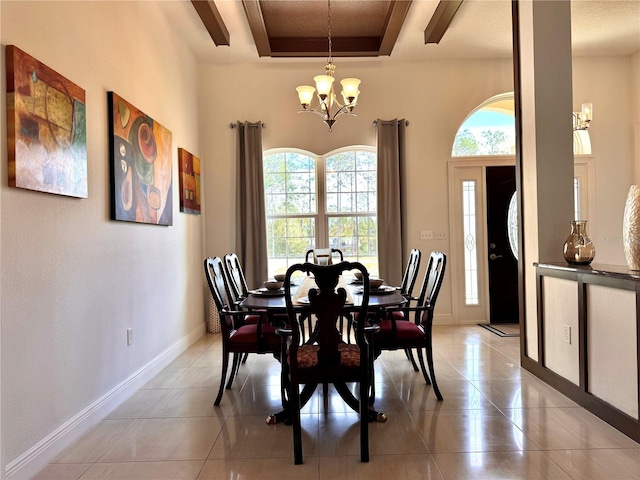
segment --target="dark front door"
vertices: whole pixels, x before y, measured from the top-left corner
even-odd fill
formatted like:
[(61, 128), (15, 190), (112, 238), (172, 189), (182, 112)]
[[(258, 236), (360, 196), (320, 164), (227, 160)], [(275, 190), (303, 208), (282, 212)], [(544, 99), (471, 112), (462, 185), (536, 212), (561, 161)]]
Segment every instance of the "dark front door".
[(514, 166), (486, 167), (487, 205), (488, 259), (490, 311), (490, 323), (519, 323), (517, 260), (510, 246), (508, 231), (508, 213), (510, 200), (516, 190)]

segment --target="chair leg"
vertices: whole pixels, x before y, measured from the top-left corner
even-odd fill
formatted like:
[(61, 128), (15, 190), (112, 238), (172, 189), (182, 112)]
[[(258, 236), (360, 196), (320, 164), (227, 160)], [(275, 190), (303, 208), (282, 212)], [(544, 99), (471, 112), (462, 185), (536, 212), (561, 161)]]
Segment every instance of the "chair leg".
[(280, 380), (281, 398), (283, 410), (285, 410), (289, 408), (291, 401), (289, 393), (290, 388), (288, 363), (286, 357), (286, 346), (283, 340), (281, 347), (281, 353), (280, 357), (281, 371)]
[(238, 375), (241, 364), (244, 364), (245, 361), (248, 356), (248, 353), (243, 354), (239, 354), (238, 357), (238, 361), (237, 361), (235, 370), (234, 374), (234, 378)]
[(220, 404), (222, 397), (227, 373), (229, 356), (228, 351), (223, 351), (223, 360), (222, 367), (220, 384), (218, 394), (214, 402), (214, 405), (217, 406)]
[(367, 373), (361, 378), (360, 387), (359, 403), (360, 411), (360, 436), (361, 458), (361, 462), (369, 462), (369, 382), (369, 378)]
[(238, 372), (240, 361), (241, 354), (235, 353), (234, 354), (232, 367), (228, 382), (227, 381), (226, 389), (231, 389), (233, 382), (234, 379)]
[(423, 354), (422, 349), (423, 348), (418, 348), (417, 350), (417, 354), (421, 370), (424, 378), (427, 385), (431, 385), (431, 380), (426, 368)]
[(442, 402), (443, 397), (439, 389), (435, 376), (433, 364), (433, 357), (432, 350), (429, 348), (426, 349), (427, 362), (431, 379), (431, 382), (427, 381), (429, 377), (426, 370), (422, 353), (422, 349), (419, 349), (418, 354), (421, 367), (424, 376), (427, 384), (431, 384), (438, 400)]
[(429, 339), (426, 353), (431, 379), (432, 385), (437, 398), (440, 402), (444, 399), (438, 387), (436, 379), (434, 370), (433, 357), (433, 352), (431, 343), (431, 339)]
[(411, 349), (410, 348), (406, 348), (408, 349), (405, 349), (405, 353), (407, 357), (407, 358), (411, 363), (413, 367), (414, 371), (418, 372), (419, 370), (418, 365), (417, 365)]
[(291, 383), (290, 396), (291, 407), (290, 412), (293, 419), (292, 425), (293, 435), (294, 459), (294, 463), (298, 465), (303, 463), (302, 444), (302, 435), (300, 411), (300, 398), (299, 385), (296, 383)]

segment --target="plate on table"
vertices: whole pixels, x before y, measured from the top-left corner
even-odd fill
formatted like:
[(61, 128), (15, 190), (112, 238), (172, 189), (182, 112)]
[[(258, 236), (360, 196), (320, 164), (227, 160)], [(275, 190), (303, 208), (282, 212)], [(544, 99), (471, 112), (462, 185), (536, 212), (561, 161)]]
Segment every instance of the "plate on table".
[[(392, 286), (383, 285), (378, 288), (374, 288), (370, 289), (370, 295), (379, 295), (390, 294), (396, 291), (397, 289), (396, 287)], [(364, 287), (359, 287), (361, 288), (356, 289), (356, 293), (363, 293), (363, 291)]]
[(361, 285), (363, 284), (363, 280), (358, 280), (357, 278), (353, 278), (350, 282), (350, 284), (355, 285)]
[(261, 296), (269, 296), (273, 297), (282, 296), (284, 295), (284, 291), (283, 289), (273, 290), (268, 290), (267, 288), (263, 287), (258, 289), (252, 290), (249, 291), (250, 294)]

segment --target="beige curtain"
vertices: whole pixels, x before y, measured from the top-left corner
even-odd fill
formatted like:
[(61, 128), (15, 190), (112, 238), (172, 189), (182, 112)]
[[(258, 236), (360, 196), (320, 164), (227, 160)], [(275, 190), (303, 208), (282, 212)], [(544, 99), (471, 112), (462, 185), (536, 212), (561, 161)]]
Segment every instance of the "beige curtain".
[(380, 277), (385, 279), (386, 283), (390, 285), (400, 285), (404, 266), (403, 241), (404, 237), (406, 200), (404, 196), (403, 180), (405, 164), (405, 149), (406, 121), (397, 119), (386, 121), (378, 119), (376, 123), (377, 127), (377, 147), (378, 163), (377, 188), (378, 246), (379, 268)]
[(257, 288), (267, 279), (268, 271), (265, 206), (263, 174), (262, 139), (262, 123), (238, 122), (237, 149), (236, 190), (236, 253), (241, 261), (249, 289)]

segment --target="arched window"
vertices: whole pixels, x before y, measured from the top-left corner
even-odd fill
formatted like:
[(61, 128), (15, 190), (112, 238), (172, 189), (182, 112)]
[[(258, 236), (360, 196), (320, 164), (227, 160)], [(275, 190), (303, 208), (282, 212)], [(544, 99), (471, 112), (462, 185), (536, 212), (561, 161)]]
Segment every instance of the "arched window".
[(479, 106), (467, 117), (458, 130), (453, 144), (452, 157), (488, 155), (515, 155), (515, 130), (513, 93), (507, 93), (492, 97)]
[[(452, 157), (459, 157), (491, 155), (515, 155), (515, 132), (514, 101), (513, 92), (507, 92), (488, 99), (471, 112), (459, 128), (455, 138), (452, 150)], [(581, 155), (588, 155), (592, 153), (589, 132), (585, 130), (575, 130), (573, 134), (573, 146), (574, 154)], [(570, 118), (567, 123), (567, 128), (571, 128)]]
[(362, 262), (372, 274), (378, 274), (377, 241), (376, 193), (377, 177), (377, 157), (374, 147), (355, 146), (340, 149), (321, 156), (300, 149), (284, 148), (265, 151), (263, 157), (267, 232), (267, 246), (270, 274), (283, 273), (290, 265), (303, 261), (306, 251), (312, 248), (337, 248), (341, 250), (346, 260), (356, 260)]

